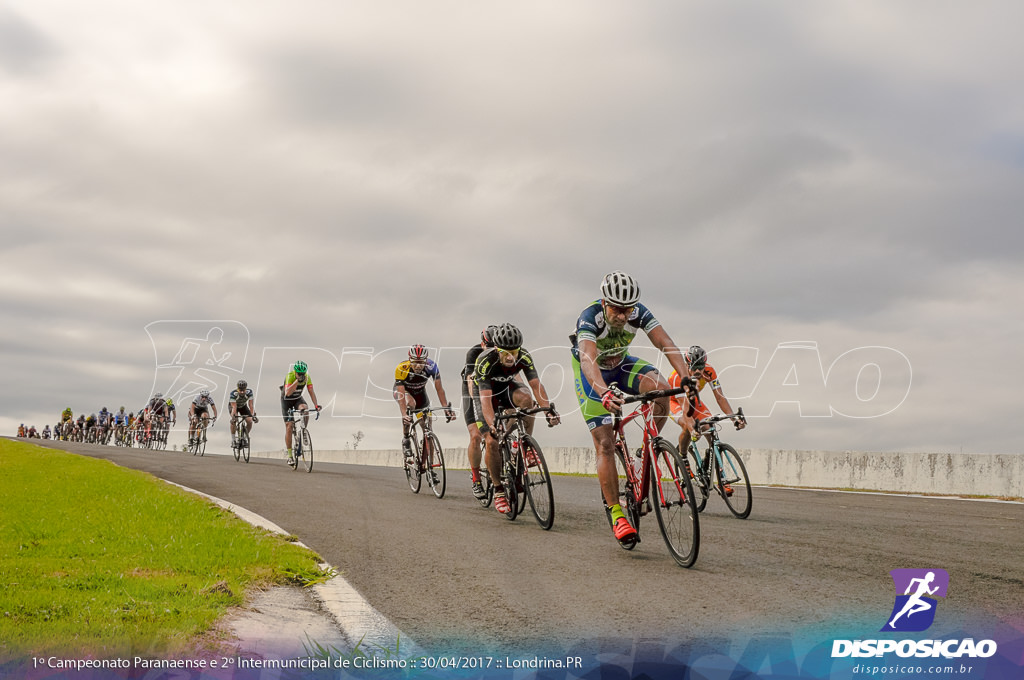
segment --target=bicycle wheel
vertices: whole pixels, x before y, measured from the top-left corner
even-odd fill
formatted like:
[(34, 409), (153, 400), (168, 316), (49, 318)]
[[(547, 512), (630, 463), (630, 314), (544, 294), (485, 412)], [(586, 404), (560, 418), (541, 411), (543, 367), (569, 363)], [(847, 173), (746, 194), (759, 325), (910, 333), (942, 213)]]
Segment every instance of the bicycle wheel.
[(412, 453), (412, 457), (407, 457), (404, 462), (405, 471), (410, 488), (413, 493), (419, 493), (422, 481), (420, 468), (419, 464), (421, 457), (420, 441), (414, 436), (410, 436), (410, 445)]
[(240, 443), (239, 448), (244, 459), (244, 462), (248, 463), (250, 459), (250, 441), (248, 431), (244, 431), (243, 437)]
[(439, 499), (443, 498), (446, 490), (446, 471), (443, 451), (438, 439), (434, 433), (431, 432), (427, 434), (425, 439), (428, 450), (426, 457), (426, 468), (425, 472), (429, 486), (430, 486), (435, 496)]
[(479, 472), (479, 481), (484, 491), (484, 495), (482, 498), (478, 499), (483, 508), (489, 507), (493, 500), (494, 492), (494, 488), (491, 481), (489, 472), (484, 465)]
[[(719, 461), (716, 465), (717, 469), (717, 478), (716, 487), (729, 509), (737, 518), (744, 519), (749, 516), (752, 506), (752, 490), (743, 461), (734, 448), (730, 444), (719, 443)], [(727, 484), (732, 490), (731, 496), (726, 489)]]
[(708, 487), (707, 478), (703, 470), (700, 454), (695, 445), (692, 444), (686, 448), (686, 455), (683, 457), (687, 467), (687, 472), (694, 490), (694, 504), (699, 512), (703, 511), (706, 507), (710, 491)]
[(311, 436), (306, 428), (304, 428), (301, 433), (302, 447), (302, 454), (304, 462), (304, 466), (307, 473), (311, 473), (313, 468), (313, 458), (314, 450), (312, 445)]
[(526, 493), (533, 513), (538, 523), (543, 529), (548, 530), (552, 527), (554, 519), (554, 502), (552, 485), (547, 465), (540, 447), (531, 436), (525, 435), (522, 440), (523, 453), (525, 466), (524, 472)]
[(504, 516), (510, 521), (514, 520), (519, 513), (520, 509), (519, 504), (519, 494), (517, 489), (518, 479), (516, 459), (513, 456), (506, 440), (501, 445), (502, 469), (502, 483), (510, 509)]
[(207, 438), (206, 433), (207, 429), (205, 425), (203, 425), (198, 435), (199, 442), (198, 440), (199, 453), (200, 457), (204, 457), (207, 442)]
[(693, 505), (694, 494), (685, 463), (673, 446), (664, 439), (658, 438), (654, 444), (654, 453), (661, 475), (655, 474), (655, 466), (652, 460), (650, 493), (659, 527), (669, 551), (680, 566), (689, 567), (695, 563), (699, 552), (700, 541), (699, 512)]
[(240, 459), (241, 453), (242, 425), (236, 424), (234, 439), (232, 446), (233, 457), (237, 463)]

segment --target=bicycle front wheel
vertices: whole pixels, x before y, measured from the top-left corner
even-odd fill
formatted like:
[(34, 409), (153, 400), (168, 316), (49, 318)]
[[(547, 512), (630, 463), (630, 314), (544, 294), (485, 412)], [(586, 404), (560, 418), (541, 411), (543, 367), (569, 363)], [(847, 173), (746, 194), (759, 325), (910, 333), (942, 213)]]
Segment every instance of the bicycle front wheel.
[(551, 481), (547, 465), (540, 447), (531, 436), (525, 435), (521, 442), (525, 467), (524, 474), (527, 497), (534, 515), (538, 523), (543, 529), (548, 530), (552, 527), (554, 519), (554, 502)]
[(199, 437), (199, 454), (202, 458), (205, 454), (206, 444), (207, 443), (206, 430), (205, 425), (201, 430)]
[(705, 472), (703, 471), (701, 458), (695, 444), (692, 444), (687, 447), (684, 458), (687, 468), (687, 473), (689, 477), (695, 493), (694, 499), (694, 503), (698, 511), (703, 511), (707, 504), (708, 498), (710, 493)]
[(235, 461), (238, 462), (241, 456), (242, 440), (242, 425), (237, 425), (235, 431), (234, 438), (235, 440), (232, 446), (232, 450)]
[(432, 432), (427, 435), (425, 442), (428, 449), (426, 457), (427, 462), (425, 471), (428, 483), (432, 490), (435, 496), (439, 499), (443, 498), (446, 488), (446, 473), (445, 462), (442, 448), (436, 435)]
[(654, 444), (654, 454), (657, 461), (652, 461), (650, 493), (659, 527), (669, 551), (680, 566), (691, 567), (698, 557), (700, 543), (699, 512), (693, 505), (694, 494), (685, 463), (672, 445), (659, 437)]
[(302, 453), (305, 467), (307, 473), (311, 473), (313, 466), (313, 448), (310, 435), (307, 429), (303, 429), (301, 437), (303, 449)]
[(419, 440), (414, 436), (410, 436), (410, 445), (412, 453), (412, 457), (406, 457), (404, 463), (405, 471), (410, 488), (413, 493), (419, 493), (422, 481), (419, 463), (421, 459), (421, 453)]
[(248, 432), (245, 432), (244, 437), (239, 446), (241, 453), (244, 459), (244, 462), (248, 463), (250, 459), (250, 442)]
[(731, 511), (737, 518), (744, 519), (749, 516), (752, 506), (752, 490), (743, 461), (734, 448), (730, 444), (720, 443), (719, 448), (718, 471), (718, 491)]

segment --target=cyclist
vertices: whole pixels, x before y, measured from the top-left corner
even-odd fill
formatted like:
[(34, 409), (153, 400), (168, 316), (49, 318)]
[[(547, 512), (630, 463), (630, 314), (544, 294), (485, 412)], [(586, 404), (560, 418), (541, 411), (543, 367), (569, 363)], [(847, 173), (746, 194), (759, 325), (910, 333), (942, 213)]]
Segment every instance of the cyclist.
[(38, 433), (34, 425), (28, 427), (27, 434), (27, 438), (39, 438)]
[(59, 428), (55, 428), (54, 434), (56, 439), (59, 434), (60, 439), (67, 440), (70, 436), (73, 426), (73, 413), (71, 407), (67, 407), (61, 414)]
[(19, 425), (17, 432), (17, 437), (22, 438), (26, 437), (26, 429), (24, 423), (23, 423)]
[[(292, 444), (292, 436), (294, 424), (290, 417), (289, 411), (293, 408), (303, 411), (308, 411), (308, 407), (302, 396), (303, 390), (307, 389), (317, 411), (322, 410), (316, 397), (311, 376), (309, 376), (307, 364), (302, 361), (296, 361), (287, 375), (284, 383), (280, 388), (282, 392), (281, 405), (286, 428), (285, 435), (285, 442), (288, 464), (294, 467), (296, 463), (293, 453)], [(304, 422), (308, 423), (308, 413), (304, 413)]]
[(189, 440), (190, 444), (194, 443), (197, 436), (197, 431), (200, 419), (206, 421), (210, 420), (209, 409), (213, 408), (213, 420), (215, 421), (218, 415), (217, 408), (208, 390), (203, 388), (193, 400), (190, 406), (189, 413)]
[(50, 439), (50, 436), (51, 432), (49, 424), (45, 424), (44, 429), (42, 431), (42, 439), (46, 440)]
[(426, 386), (429, 380), (433, 380), (436, 393), (445, 410), (446, 422), (451, 422), (456, 416), (448, 400), (442, 384), (440, 372), (435, 362), (428, 358), (428, 351), (424, 345), (417, 344), (410, 347), (407, 359), (396, 366), (393, 397), (399, 406), (403, 427), (402, 450), (406, 458), (411, 458), (412, 452), (410, 437), (413, 420), (407, 409), (420, 409), (429, 407), (429, 400), (426, 390)]
[[(627, 273), (615, 271), (605, 275), (601, 285), (601, 298), (588, 305), (579, 316), (574, 333), (570, 336), (576, 391), (582, 414), (590, 430), (596, 451), (597, 472), (605, 504), (610, 513), (615, 538), (625, 546), (635, 545), (638, 534), (626, 518), (619, 503), (617, 472), (614, 457), (615, 434), (612, 427), (612, 412), (622, 410), (623, 393), (635, 395), (658, 389), (668, 389), (669, 385), (653, 365), (628, 353), (630, 343), (642, 329), (653, 345), (664, 353), (673, 367), (681, 373), (687, 369), (682, 354), (650, 310), (640, 302), (640, 289), (635, 279)], [(669, 414), (668, 398), (654, 401), (655, 423), (659, 433)], [(614, 382), (618, 389), (609, 388)]]
[[(541, 382), (532, 357), (526, 348), (522, 347), (523, 339), (521, 331), (513, 324), (505, 323), (497, 327), (489, 337), (494, 346), (482, 352), (477, 359), (474, 368), (474, 380), (477, 388), (474, 405), (478, 428), (485, 437), (486, 463), (495, 490), (494, 504), (499, 513), (506, 514), (511, 510), (501, 479), (501, 460), (495, 429), (495, 415), (498, 410), (509, 409), (517, 406), (524, 409), (531, 408), (537, 403), (544, 408), (552, 405)], [(560, 423), (560, 416), (552, 410), (545, 415), (550, 427)], [(526, 430), (532, 434), (535, 416), (526, 418)], [(515, 379), (520, 372), (524, 372), (530, 389)]]
[(92, 413), (84, 422), (83, 433), (87, 442), (91, 436), (95, 436), (95, 431), (97, 427), (98, 419), (96, 413)]
[(235, 388), (229, 395), (230, 430), (232, 438), (232, 448), (237, 447), (235, 416), (240, 415), (246, 418), (246, 432), (250, 432), (254, 422), (258, 424), (258, 420), (255, 416), (253, 391), (247, 387), (247, 380), (239, 379)]
[(146, 432), (149, 433), (155, 423), (158, 427), (161, 423), (160, 419), (169, 417), (169, 409), (166, 401), (161, 393), (157, 391), (144, 409), (143, 414)]
[(173, 402), (171, 398), (166, 399), (167, 407), (167, 414), (171, 422), (172, 427), (176, 426), (176, 407)]
[[(699, 392), (709, 383), (716, 401), (723, 413), (734, 413), (722, 390), (716, 371), (707, 362), (707, 352), (699, 346), (693, 345), (685, 352), (684, 359), (688, 369), (687, 376), (695, 382), (695, 398), (691, 408), (688, 403), (683, 403), (675, 396), (670, 397), (670, 405), (672, 416), (682, 429), (679, 439), (679, 451), (684, 453), (689, 445), (695, 425), (695, 420), (711, 417), (711, 412), (699, 397)], [(669, 378), (669, 384), (673, 387), (680, 387), (681, 377), (677, 371), (673, 371)], [(745, 420), (738, 418), (733, 421), (737, 430), (743, 429), (746, 424)], [(732, 495), (733, 491), (730, 485), (725, 485), (724, 489), (727, 495)], [(712, 440), (710, 433), (705, 435), (710, 446)]]
[(125, 407), (121, 406), (118, 413), (114, 414), (113, 422), (114, 426), (114, 437), (115, 443), (124, 441), (125, 436), (125, 430), (129, 424), (129, 415), (125, 411)]
[(98, 432), (97, 432), (100, 443), (105, 443), (105, 437), (107, 430), (111, 425), (112, 415), (104, 405), (98, 415), (98, 423), (97, 421)]
[(461, 373), (462, 383), (462, 405), (467, 428), (470, 439), (467, 451), (471, 469), (472, 493), (478, 499), (483, 499), (486, 495), (481, 483), (479, 475), (482, 455), (482, 437), (476, 419), (474, 405), (476, 386), (473, 376), (476, 361), (482, 352), (493, 346), (490, 339), (497, 326), (489, 324), (481, 333), (481, 339), (480, 343), (470, 348), (467, 353), (464, 367)]

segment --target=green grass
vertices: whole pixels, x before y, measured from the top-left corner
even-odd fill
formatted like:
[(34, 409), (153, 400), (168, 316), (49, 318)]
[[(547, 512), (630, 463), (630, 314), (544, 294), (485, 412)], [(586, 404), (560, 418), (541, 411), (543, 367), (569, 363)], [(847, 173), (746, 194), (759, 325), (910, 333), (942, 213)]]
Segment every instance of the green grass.
[(317, 554), (252, 526), (208, 501), (136, 471), (120, 468), (111, 463), (21, 443), (0, 440), (0, 475), (4, 491), (0, 504), (0, 661), (32, 654), (69, 653), (103, 656), (128, 655), (158, 656), (195, 649), (198, 640), (230, 606), (242, 604), (247, 588), (284, 583), (311, 583), (323, 578)]

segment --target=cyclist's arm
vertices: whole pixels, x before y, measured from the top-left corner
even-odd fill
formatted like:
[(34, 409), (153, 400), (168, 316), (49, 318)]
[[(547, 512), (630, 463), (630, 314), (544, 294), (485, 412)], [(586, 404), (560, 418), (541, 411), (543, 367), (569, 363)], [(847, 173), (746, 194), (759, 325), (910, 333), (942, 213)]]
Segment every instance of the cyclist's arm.
[(311, 382), (307, 384), (307, 389), (315, 409), (319, 410), (320, 408), (315, 392)]
[(599, 395), (603, 395), (607, 391), (608, 387), (603, 380), (600, 369), (598, 365), (598, 349), (595, 341), (588, 339), (581, 338), (578, 342), (578, 347), (581, 370), (587, 381), (595, 390)]
[(210, 406), (212, 408), (213, 412), (214, 418), (218, 418), (218, 410), (216, 404), (211, 401)]
[(536, 401), (541, 408), (547, 408), (550, 404), (546, 391), (538, 378), (533, 378), (528, 381)]
[(450, 406), (449, 400), (447, 399), (445, 391), (442, 384), (440, 376), (435, 379), (435, 387), (439, 401), (440, 401), (442, 406), (446, 407)]
[(672, 366), (679, 375), (688, 375), (688, 370), (682, 353), (672, 340), (663, 327), (659, 325), (648, 332), (648, 336), (653, 345), (664, 353)]
[(400, 382), (395, 385), (394, 393), (394, 397), (400, 411), (400, 417), (406, 417), (407, 401), (407, 391), (404, 384)]
[(481, 416), (484, 423), (493, 430), (495, 422), (495, 414), (492, 399), (493, 393), (490, 385), (478, 385), (481, 408)]

